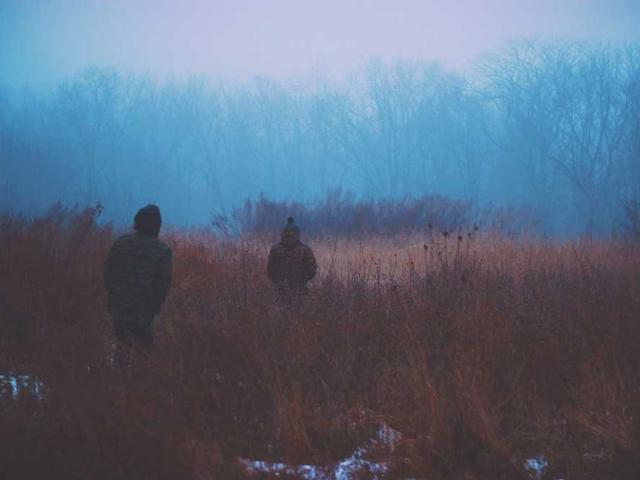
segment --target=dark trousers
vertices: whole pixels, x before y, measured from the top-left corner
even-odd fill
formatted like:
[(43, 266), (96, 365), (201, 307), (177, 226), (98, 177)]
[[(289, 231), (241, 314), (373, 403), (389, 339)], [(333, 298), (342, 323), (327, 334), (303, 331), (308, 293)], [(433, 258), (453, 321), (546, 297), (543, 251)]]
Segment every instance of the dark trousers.
[(129, 366), (131, 362), (132, 353), (137, 356), (148, 357), (153, 347), (153, 318), (141, 320), (137, 319), (133, 321), (121, 318), (116, 318), (114, 322), (114, 330), (117, 341), (114, 360), (115, 364), (121, 367), (125, 368)]
[(306, 283), (292, 283), (280, 282), (275, 284), (276, 297), (279, 304), (287, 306), (300, 306), (308, 291)]

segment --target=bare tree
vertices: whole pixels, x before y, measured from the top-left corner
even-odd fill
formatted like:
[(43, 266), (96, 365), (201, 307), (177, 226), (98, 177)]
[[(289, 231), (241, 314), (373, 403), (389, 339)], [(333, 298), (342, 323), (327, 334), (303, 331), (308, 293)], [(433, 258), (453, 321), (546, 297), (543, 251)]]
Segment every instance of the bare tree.
[(577, 50), (568, 73), (570, 88), (565, 93), (567, 101), (564, 106), (560, 134), (560, 141), (554, 156), (555, 163), (560, 167), (584, 201), (587, 213), (587, 233), (591, 234), (609, 224), (615, 202), (615, 172), (624, 162), (624, 140), (629, 131), (629, 111), (631, 107), (630, 97), (624, 93), (625, 75), (621, 51), (608, 47), (582, 47)]
[(570, 97), (574, 56), (571, 45), (549, 44), (533, 41), (525, 41), (512, 44), (500, 55), (490, 58), (483, 66), (485, 81), (485, 97), (496, 110), (500, 121), (500, 129), (490, 133), (494, 144), (501, 153), (503, 160), (500, 173), (505, 177), (504, 189), (521, 204), (533, 208), (536, 215), (546, 219), (547, 228), (553, 228), (549, 221), (558, 220), (558, 216), (551, 213), (568, 203), (562, 184), (562, 177), (559, 173), (557, 152), (562, 140), (563, 121), (570, 103)]

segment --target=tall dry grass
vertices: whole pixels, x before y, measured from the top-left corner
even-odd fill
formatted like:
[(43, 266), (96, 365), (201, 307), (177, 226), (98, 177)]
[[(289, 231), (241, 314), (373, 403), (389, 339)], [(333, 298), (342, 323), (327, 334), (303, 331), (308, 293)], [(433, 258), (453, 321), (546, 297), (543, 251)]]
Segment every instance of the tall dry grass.
[(550, 461), (549, 478), (638, 478), (640, 450), (640, 255), (639, 247), (622, 243), (546, 243), (536, 240), (510, 240), (477, 232), (430, 233), (390, 238), (308, 240), (316, 251), (321, 269), (304, 304), (291, 310), (277, 306), (264, 271), (269, 238), (218, 239), (206, 233), (172, 231), (164, 237), (174, 249), (174, 285), (157, 325), (155, 354), (148, 360), (139, 360), (130, 371), (120, 372), (111, 363), (113, 337), (101, 280), (102, 264), (112, 239), (111, 229), (95, 225), (95, 210), (81, 212), (55, 207), (47, 216), (33, 220), (5, 216), (0, 223), (0, 374), (25, 375), (44, 385), (40, 399), (25, 389), (16, 397), (5, 389), (0, 404), (0, 478), (185, 479), (244, 478), (237, 457), (325, 464), (346, 456), (373, 435), (377, 423), (384, 422), (403, 434), (395, 449), (375, 453), (391, 463), (389, 477), (527, 479), (523, 466), (526, 458), (542, 454)]

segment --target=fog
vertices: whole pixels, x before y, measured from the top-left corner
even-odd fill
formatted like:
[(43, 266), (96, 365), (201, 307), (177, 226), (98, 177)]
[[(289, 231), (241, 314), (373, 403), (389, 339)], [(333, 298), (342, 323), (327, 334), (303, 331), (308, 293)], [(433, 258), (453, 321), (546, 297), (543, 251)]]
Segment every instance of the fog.
[(539, 219), (542, 234), (611, 233), (621, 218), (623, 204), (637, 198), (640, 182), (640, 3), (633, 1), (385, 1), (201, 1), (182, 2), (14, 1), (0, 0), (0, 210), (34, 213), (59, 200), (67, 204), (103, 204), (105, 218), (124, 224), (141, 204), (159, 203), (169, 224), (206, 225), (214, 212), (224, 212), (256, 196), (309, 202), (335, 190), (349, 191), (359, 198), (407, 198), (431, 192), (469, 201), (479, 208), (504, 205), (527, 209)]
[(479, 57), (516, 38), (535, 38), (627, 42), (637, 38), (640, 21), (640, 3), (635, 0), (460, 0), (453, 2), (442, 0), (327, 0), (321, 1), (271, 0), (191, 0), (179, 1), (153, 0), (0, 0), (0, 71), (5, 80), (18, 84), (40, 85), (74, 75), (89, 65), (110, 66), (126, 72), (145, 73), (164, 79), (193, 75), (245, 80), (257, 75), (280, 79), (311, 74), (320, 71), (334, 75), (344, 75), (351, 72), (354, 65), (365, 63), (371, 58), (436, 61), (449, 69), (469, 69)]

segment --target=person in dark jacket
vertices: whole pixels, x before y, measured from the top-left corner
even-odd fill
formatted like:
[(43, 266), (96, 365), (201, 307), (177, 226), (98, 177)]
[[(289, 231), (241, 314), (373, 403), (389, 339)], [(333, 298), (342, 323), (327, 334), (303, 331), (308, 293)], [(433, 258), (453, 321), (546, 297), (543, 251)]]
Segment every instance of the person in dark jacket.
[(114, 322), (114, 328), (117, 341), (115, 360), (121, 367), (129, 364), (132, 347), (148, 354), (153, 344), (153, 325), (155, 316), (159, 313), (171, 286), (172, 270), (172, 251), (165, 243), (158, 239), (161, 225), (160, 209), (154, 205), (147, 205), (138, 211), (134, 219), (134, 233), (124, 235), (116, 239), (109, 251), (104, 270), (104, 283), (108, 296), (108, 310)]
[(301, 298), (307, 291), (307, 284), (314, 276), (317, 270), (317, 265), (315, 257), (311, 248), (300, 241), (300, 230), (293, 218), (289, 217), (286, 225), (282, 230), (280, 242), (272, 246), (269, 255), (267, 269), (267, 275), (275, 286), (279, 299), (288, 303)]

